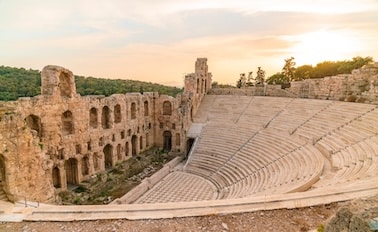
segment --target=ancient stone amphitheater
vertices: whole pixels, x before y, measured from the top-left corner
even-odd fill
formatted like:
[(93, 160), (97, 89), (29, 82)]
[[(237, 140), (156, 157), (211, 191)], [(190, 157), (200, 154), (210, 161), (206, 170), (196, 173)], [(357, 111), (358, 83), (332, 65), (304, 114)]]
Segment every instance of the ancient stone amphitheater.
[[(23, 211), (23, 220), (84, 220), (118, 218), (136, 219), (149, 218), (166, 218), (255, 211), (260, 210), (302, 207), (341, 201), (378, 194), (378, 108), (376, 104), (366, 104), (342, 101), (313, 99), (293, 97), (301, 94), (288, 90), (285, 96), (276, 97), (284, 93), (278, 88), (276, 93), (265, 86), (264, 94), (269, 96), (256, 96), (257, 90), (230, 90), (227, 95), (218, 93), (222, 91), (210, 90), (210, 94), (203, 94), (185, 132), (185, 142), (181, 149), (189, 151), (184, 161), (169, 164), (163, 170), (146, 180), (132, 192), (108, 205), (100, 206), (61, 206), (45, 204)], [(374, 103), (377, 99), (378, 91), (375, 84), (378, 80), (376, 65), (368, 75), (362, 76), (360, 80), (368, 76), (371, 87), (364, 96)], [(195, 93), (196, 86), (191, 86)], [(346, 81), (338, 76), (338, 80)], [(340, 95), (334, 97), (340, 100)]]

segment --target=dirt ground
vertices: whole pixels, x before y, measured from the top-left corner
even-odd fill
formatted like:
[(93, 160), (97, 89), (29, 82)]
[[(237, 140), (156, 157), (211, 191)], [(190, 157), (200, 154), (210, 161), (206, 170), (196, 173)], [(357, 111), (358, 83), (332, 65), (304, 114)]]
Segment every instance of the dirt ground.
[(292, 209), (285, 209), (266, 211), (260, 211), (248, 213), (221, 215), (212, 215), (208, 216), (153, 220), (137, 220), (133, 221), (127, 220), (107, 220), (85, 221), (63, 222), (40, 222), (0, 223), (0, 231), (13, 232), (23, 231), (24, 232), (37, 232), (41, 231), (58, 232), (68, 231), (85, 232), (97, 232), (101, 231), (106, 232), (110, 231), (113, 232), (119, 231), (132, 232), (137, 232), (141, 231), (152, 232), (206, 231), (212, 232), (213, 231), (256, 231), (260, 232), (269, 231), (285, 232), (306, 231), (316, 231), (319, 226), (335, 215), (340, 208), (348, 207), (353, 213), (362, 212), (373, 217), (378, 217), (378, 195), (372, 197), (345, 202), (341, 202), (311, 207)]
[(350, 202), (342, 202), (312, 207), (296, 209), (284, 209), (268, 211), (261, 211), (249, 213), (222, 215), (214, 215), (199, 217), (193, 217), (157, 220), (138, 220), (134, 221), (126, 220), (106, 220), (86, 221), (64, 222), (32, 222), (10, 223), (0, 223), (0, 231), (5, 231), (10, 232), (17, 231), (32, 232), (47, 231), (52, 232), (75, 231), (79, 232), (106, 231), (149, 231), (153, 232), (194, 231), (288, 231), (307, 231), (311, 229), (315, 229), (327, 219), (331, 217), (341, 207), (350, 204)]

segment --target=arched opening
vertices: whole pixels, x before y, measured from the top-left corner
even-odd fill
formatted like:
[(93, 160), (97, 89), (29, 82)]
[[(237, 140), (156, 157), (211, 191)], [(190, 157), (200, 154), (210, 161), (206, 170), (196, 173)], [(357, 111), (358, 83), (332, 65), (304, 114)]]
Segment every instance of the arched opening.
[(108, 144), (104, 147), (103, 151), (105, 159), (104, 162), (105, 160), (105, 169), (110, 168), (113, 166), (113, 149), (112, 145)]
[(61, 118), (62, 124), (62, 134), (65, 135), (73, 134), (74, 132), (73, 115), (71, 111), (66, 111), (62, 114)]
[(206, 94), (208, 89), (207, 88), (207, 80), (205, 80), (205, 92)]
[(149, 106), (148, 101), (144, 101), (144, 116), (148, 116), (149, 114)]
[(101, 120), (103, 129), (107, 129), (111, 128), (110, 117), (110, 110), (108, 106), (104, 106), (102, 110), (102, 116)]
[(121, 149), (121, 144), (118, 144), (117, 147), (116, 151), (117, 149), (117, 160), (120, 161), (122, 160)]
[(130, 108), (131, 114), (131, 119), (136, 119), (136, 103), (133, 102), (131, 105), (131, 110)]
[(131, 140), (132, 150), (132, 156), (136, 156), (137, 154), (137, 136), (135, 135), (133, 135)]
[(58, 167), (54, 167), (52, 171), (53, 186), (56, 188), (61, 188), (61, 184), (60, 171)]
[(193, 107), (192, 105), (190, 112), (190, 120), (193, 121)]
[(125, 156), (128, 157), (129, 155), (129, 142), (126, 142), (125, 145)]
[(199, 85), (199, 79), (197, 79), (197, 88), (196, 93), (199, 93), (199, 91), (200, 85), (199, 87), (200, 83)]
[(91, 128), (97, 128), (98, 124), (98, 118), (97, 109), (93, 107), (93, 108), (90, 109), (89, 116), (89, 123)]
[(0, 155), (0, 192), (1, 192), (6, 184), (5, 182), (6, 174), (5, 164), (4, 159), (2, 155)]
[(72, 97), (72, 88), (71, 84), (70, 75), (68, 73), (62, 72), (59, 77), (59, 83), (60, 95), (64, 97)]
[(89, 160), (88, 156), (84, 156), (82, 160), (82, 176), (85, 176), (89, 174)]
[(149, 135), (150, 134), (146, 133), (146, 148), (148, 148), (150, 146), (149, 141)]
[(75, 158), (71, 158), (65, 161), (65, 165), (66, 177), (67, 185), (77, 185), (78, 183), (78, 163), (76, 159)]
[(171, 115), (172, 113), (172, 106), (170, 101), (164, 101), (163, 104), (163, 115)]
[(39, 138), (42, 136), (42, 130), (41, 121), (40, 117), (39, 117), (35, 115), (29, 115), (29, 116), (25, 118), (26, 125), (32, 130), (36, 131)]
[(120, 123), (121, 121), (121, 117), (122, 119), (121, 114), (121, 106), (118, 104), (114, 106), (114, 122), (116, 123)]
[(140, 151), (144, 150), (143, 149), (143, 138), (141, 135), (140, 137), (139, 140), (140, 138), (139, 145)]
[(172, 145), (172, 135), (170, 131), (164, 131), (163, 135), (164, 139), (163, 144), (163, 149), (166, 153), (167, 152), (171, 151)]

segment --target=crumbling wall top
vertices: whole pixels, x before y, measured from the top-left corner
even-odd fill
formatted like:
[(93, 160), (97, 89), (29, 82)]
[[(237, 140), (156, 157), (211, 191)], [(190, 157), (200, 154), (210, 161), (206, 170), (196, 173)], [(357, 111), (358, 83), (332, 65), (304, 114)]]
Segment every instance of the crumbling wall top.
[(53, 65), (49, 65), (44, 67), (41, 73), (41, 80), (42, 84), (41, 88), (42, 95), (51, 95), (71, 98), (76, 95), (76, 90), (75, 81), (73, 73), (69, 70), (65, 68), (58, 66)]

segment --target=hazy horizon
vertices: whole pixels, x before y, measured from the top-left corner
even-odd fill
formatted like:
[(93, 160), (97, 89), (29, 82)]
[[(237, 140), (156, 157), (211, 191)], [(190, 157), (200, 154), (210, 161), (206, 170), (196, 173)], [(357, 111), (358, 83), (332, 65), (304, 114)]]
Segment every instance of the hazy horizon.
[(286, 58), (293, 56), (298, 66), (306, 64), (314, 65), (320, 62), (350, 59), (356, 56), (377, 58), (378, 52), (378, 1), (373, 0), (351, 1), (332, 0), (310, 1), (291, 0), (283, 2), (278, 0), (258, 1), (236, 0), (232, 1), (168, 0), (159, 1), (143, 0), (137, 2), (114, 0), (99, 3), (91, 1), (73, 1), (55, 2), (40, 0), (30, 2), (24, 0), (8, 1), (0, 0), (0, 30), (0, 65), (29, 68), (41, 70), (45, 66), (50, 64), (62, 66), (70, 70), (76, 75), (116, 79), (130, 79), (176, 86), (182, 86), (184, 74), (194, 72), (194, 63), (197, 57), (208, 57), (209, 71), (213, 73), (213, 80), (225, 84), (234, 84), (241, 73), (256, 72), (258, 65), (265, 69), (268, 76), (280, 71)]

